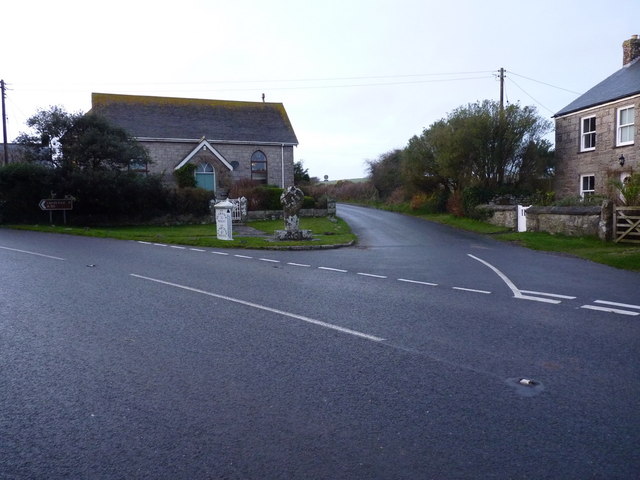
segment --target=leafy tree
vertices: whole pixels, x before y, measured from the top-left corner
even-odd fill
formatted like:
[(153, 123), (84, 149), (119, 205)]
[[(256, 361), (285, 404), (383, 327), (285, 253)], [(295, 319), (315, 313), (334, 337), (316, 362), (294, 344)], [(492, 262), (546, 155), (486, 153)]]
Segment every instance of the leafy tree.
[(308, 169), (303, 168), (303, 161), (294, 162), (294, 184), (298, 185), (303, 184), (310, 184), (310, 177), (308, 173)]
[(71, 169), (75, 168), (95, 170), (122, 170), (131, 168), (134, 164), (149, 163), (150, 159), (147, 151), (132, 137), (123, 129), (109, 123), (104, 117), (90, 113), (78, 118), (68, 130), (61, 140), (64, 166)]
[(38, 110), (34, 115), (27, 119), (26, 124), (32, 129), (32, 133), (24, 132), (20, 133), (15, 142), (32, 148), (25, 149), (25, 154), (28, 161), (44, 163), (48, 163), (54, 166), (60, 166), (62, 157), (60, 140), (74, 123), (79, 118), (81, 114), (77, 113), (72, 114), (67, 112), (60, 106), (53, 106), (46, 110)]
[(548, 177), (553, 171), (551, 144), (542, 137), (551, 130), (551, 124), (537, 115), (534, 107), (522, 107), (516, 103), (501, 109), (498, 102), (487, 100), (457, 108), (444, 119), (438, 121), (423, 131), (421, 136), (412, 138), (404, 152), (403, 173), (406, 182), (414, 188), (429, 191), (438, 184), (452, 191), (460, 191), (468, 187), (478, 187), (495, 191), (506, 185), (527, 185), (539, 178)]
[(367, 161), (370, 178), (381, 199), (387, 199), (397, 190), (403, 186), (403, 179), (401, 175), (401, 158), (402, 150), (396, 149), (381, 155), (375, 160)]

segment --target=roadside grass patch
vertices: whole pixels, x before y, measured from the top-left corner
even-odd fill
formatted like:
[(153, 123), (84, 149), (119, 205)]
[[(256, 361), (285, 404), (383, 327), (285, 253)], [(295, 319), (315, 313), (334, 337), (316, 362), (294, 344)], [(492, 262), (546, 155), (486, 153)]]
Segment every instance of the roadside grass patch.
[(496, 234), (495, 238), (506, 241), (514, 242), (531, 249), (564, 253), (618, 268), (635, 271), (640, 271), (640, 246), (610, 242), (605, 242), (595, 237), (573, 237), (561, 235), (553, 235), (542, 232), (527, 232), (513, 233)]
[(300, 228), (311, 230), (313, 234), (313, 241), (294, 241), (282, 242), (273, 240), (274, 231), (285, 228), (282, 220), (251, 221), (246, 225), (265, 233), (265, 237), (253, 236), (241, 236), (233, 234), (234, 239), (230, 241), (218, 240), (216, 234), (216, 224), (163, 226), (73, 227), (67, 226), (32, 225), (12, 225), (8, 228), (103, 238), (107, 238), (204, 247), (225, 248), (270, 249), (287, 246), (345, 245), (355, 241), (356, 237), (345, 222), (339, 218), (331, 219), (323, 217), (318, 218), (300, 218)]

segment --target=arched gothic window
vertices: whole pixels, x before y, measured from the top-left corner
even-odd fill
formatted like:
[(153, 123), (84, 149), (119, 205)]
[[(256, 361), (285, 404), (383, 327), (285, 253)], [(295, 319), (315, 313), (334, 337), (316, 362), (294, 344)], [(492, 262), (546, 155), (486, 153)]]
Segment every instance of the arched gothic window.
[(208, 190), (215, 191), (215, 171), (212, 165), (208, 163), (201, 163), (197, 165), (195, 173), (196, 181), (196, 186)]
[(267, 157), (262, 151), (258, 150), (252, 154), (251, 159), (251, 178), (257, 182), (267, 184)]

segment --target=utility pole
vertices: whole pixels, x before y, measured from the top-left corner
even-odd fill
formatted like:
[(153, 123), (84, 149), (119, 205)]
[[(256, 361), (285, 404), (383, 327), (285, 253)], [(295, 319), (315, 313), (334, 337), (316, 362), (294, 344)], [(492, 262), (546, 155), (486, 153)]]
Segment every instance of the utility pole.
[(3, 138), (4, 164), (5, 166), (8, 165), (8, 154), (7, 133), (6, 122), (5, 99), (5, 84), (4, 80), (0, 80), (1, 99), (2, 109), (2, 116)]
[(504, 107), (504, 80), (505, 76), (504, 75), (505, 71), (504, 68), (500, 68), (499, 72), (500, 84), (500, 111), (502, 111)]

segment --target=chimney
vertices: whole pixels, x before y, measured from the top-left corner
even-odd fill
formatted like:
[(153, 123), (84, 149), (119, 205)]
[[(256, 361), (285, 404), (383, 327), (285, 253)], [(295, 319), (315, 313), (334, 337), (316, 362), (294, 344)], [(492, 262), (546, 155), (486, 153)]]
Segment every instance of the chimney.
[(640, 57), (640, 40), (637, 35), (632, 35), (630, 39), (623, 42), (623, 66), (628, 64)]

